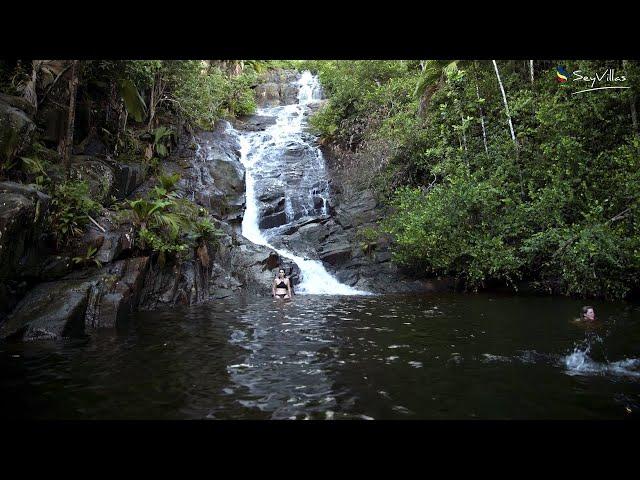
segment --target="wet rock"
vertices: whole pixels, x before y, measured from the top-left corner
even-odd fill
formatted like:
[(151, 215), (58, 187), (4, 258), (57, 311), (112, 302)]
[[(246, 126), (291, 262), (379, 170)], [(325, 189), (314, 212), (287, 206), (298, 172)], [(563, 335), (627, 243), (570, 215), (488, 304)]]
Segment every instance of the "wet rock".
[(183, 175), (186, 190), (191, 193), (196, 202), (206, 208), (218, 219), (237, 224), (241, 222), (245, 204), (245, 170), (240, 160), (239, 145), (234, 137), (219, 127), (215, 132), (202, 132), (195, 137), (198, 146), (195, 161), (191, 161), (188, 170)]
[(84, 314), (86, 309), (89, 292), (93, 283), (98, 280), (71, 280), (69, 281), (47, 282), (36, 286), (17, 306), (5, 322), (0, 325), (0, 337), (21, 340), (54, 339), (67, 336), (83, 334), (84, 328)]
[(116, 262), (103, 271), (99, 281), (91, 287), (88, 300), (88, 305), (85, 316), (85, 325), (87, 329), (105, 328), (114, 327), (137, 307), (142, 289), (143, 281), (147, 271), (149, 263), (149, 257), (138, 257)]
[(255, 93), (256, 101), (259, 106), (272, 106), (280, 104), (280, 88), (278, 83), (272, 82), (267, 82), (259, 84), (256, 88)]
[(47, 249), (41, 238), (45, 219), (51, 200), (49, 196), (41, 192), (33, 185), (25, 185), (13, 182), (0, 182), (0, 282), (9, 279), (23, 276), (25, 271), (37, 266), (47, 254)]
[(130, 195), (141, 185), (144, 180), (144, 171), (142, 165), (133, 163), (129, 164), (115, 161), (108, 157), (106, 157), (104, 161), (111, 166), (114, 175), (113, 186), (109, 196), (113, 196), (118, 200), (122, 200)]
[(52, 339), (82, 335), (88, 329), (113, 327), (137, 307), (148, 264), (148, 257), (137, 257), (115, 262), (105, 267), (73, 272), (63, 279), (57, 281), (41, 283), (31, 290), (18, 304), (14, 310), (0, 326), (0, 337), (25, 340)]
[(18, 154), (23, 151), (32, 144), (33, 138), (36, 128), (35, 124), (24, 111), (14, 106), (21, 103), (16, 97), (3, 96), (0, 100), (0, 161), (6, 161), (11, 160)]
[(259, 106), (268, 106), (287, 105), (296, 103), (299, 89), (295, 82), (299, 79), (299, 72), (291, 70), (274, 69), (269, 71), (262, 75), (260, 82), (255, 89), (255, 93), (256, 101)]
[(229, 251), (224, 255), (217, 255), (216, 260), (223, 268), (241, 282), (244, 291), (252, 294), (269, 295), (271, 290), (271, 282), (275, 274), (281, 263), (281, 258), (277, 253), (270, 248), (263, 246), (254, 244), (243, 238), (239, 237), (236, 240), (237, 244)]
[(71, 157), (71, 178), (87, 182), (92, 199), (102, 204), (106, 204), (110, 200), (110, 196), (115, 180), (114, 170), (106, 163), (97, 158), (83, 155)]
[(259, 229), (268, 229), (284, 225), (287, 223), (287, 217), (285, 212), (283, 211), (271, 215), (267, 215), (261, 218), (259, 224)]
[(97, 249), (94, 258), (103, 264), (109, 263), (126, 255), (132, 251), (134, 244), (135, 232), (131, 223), (121, 223), (116, 220), (114, 211), (106, 210), (104, 214), (96, 218), (96, 222), (104, 229), (104, 231), (92, 223), (89, 223), (83, 235), (77, 243), (74, 250), (76, 255), (81, 255), (86, 254), (88, 248), (93, 247)]
[(276, 118), (272, 116), (253, 115), (251, 116), (242, 116), (235, 120), (234, 127), (239, 130), (252, 131), (264, 131), (268, 127), (276, 123)]
[(299, 86), (291, 82), (280, 86), (280, 99), (281, 103), (285, 105), (289, 105), (297, 103), (298, 100)]
[(319, 254), (320, 258), (323, 262), (328, 263), (334, 266), (342, 264), (350, 259), (352, 255), (352, 249), (351, 245), (347, 244), (343, 244), (323, 251)]

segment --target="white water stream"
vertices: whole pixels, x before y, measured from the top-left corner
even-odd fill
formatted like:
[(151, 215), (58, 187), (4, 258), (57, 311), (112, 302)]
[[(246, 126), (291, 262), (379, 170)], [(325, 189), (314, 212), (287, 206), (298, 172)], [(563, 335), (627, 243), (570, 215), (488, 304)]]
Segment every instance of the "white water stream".
[[(326, 176), (323, 157), (318, 147), (308, 140), (308, 134), (304, 134), (304, 114), (310, 103), (319, 101), (321, 94), (318, 79), (306, 70), (297, 82), (299, 87), (297, 104), (262, 108), (257, 111), (257, 115), (275, 117), (276, 122), (262, 131), (235, 131), (241, 147), (241, 161), (246, 169), (246, 209), (242, 224), (242, 235), (254, 243), (271, 248), (281, 256), (291, 260), (297, 264), (301, 272), (301, 281), (296, 287), (296, 292), (306, 294), (351, 295), (366, 295), (371, 293), (355, 289), (340, 282), (326, 270), (320, 261), (304, 258), (284, 249), (277, 248), (270, 244), (259, 226), (259, 201), (256, 197), (256, 176), (270, 167), (269, 163), (292, 147), (298, 146), (315, 152), (315, 172), (296, 172), (301, 175), (309, 173), (326, 184)], [(294, 212), (291, 197), (285, 194), (285, 211), (288, 221), (292, 221), (297, 213), (307, 214), (313, 204), (312, 195), (319, 195), (318, 190), (308, 192), (310, 208), (302, 204), (303, 212)], [(322, 199), (321, 213), (326, 214), (328, 188), (319, 193)]]

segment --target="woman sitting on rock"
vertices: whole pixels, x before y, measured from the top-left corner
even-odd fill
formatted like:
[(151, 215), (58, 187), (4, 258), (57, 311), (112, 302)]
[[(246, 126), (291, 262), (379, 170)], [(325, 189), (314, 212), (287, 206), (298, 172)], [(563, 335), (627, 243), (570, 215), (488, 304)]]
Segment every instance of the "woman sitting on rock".
[(279, 268), (278, 274), (274, 279), (272, 286), (272, 293), (274, 298), (289, 299), (291, 298), (291, 291), (290, 280), (285, 275), (285, 271), (283, 268)]

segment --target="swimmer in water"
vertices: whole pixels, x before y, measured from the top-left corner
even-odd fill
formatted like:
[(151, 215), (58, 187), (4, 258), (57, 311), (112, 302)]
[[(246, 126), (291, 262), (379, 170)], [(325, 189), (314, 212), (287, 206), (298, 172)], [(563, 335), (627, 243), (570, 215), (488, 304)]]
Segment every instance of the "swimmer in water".
[(594, 310), (592, 306), (584, 306), (583, 305), (582, 310), (581, 320), (591, 322), (595, 321), (595, 314)]
[(287, 299), (291, 299), (291, 290), (290, 281), (285, 275), (285, 271), (283, 268), (279, 268), (278, 274), (274, 279), (272, 286), (272, 294), (274, 298)]

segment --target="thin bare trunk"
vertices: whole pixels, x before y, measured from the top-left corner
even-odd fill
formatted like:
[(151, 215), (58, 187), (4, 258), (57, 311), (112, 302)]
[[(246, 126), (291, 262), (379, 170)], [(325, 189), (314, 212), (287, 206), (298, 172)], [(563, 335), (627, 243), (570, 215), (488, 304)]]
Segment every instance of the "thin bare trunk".
[(155, 114), (155, 106), (156, 106), (155, 102), (157, 79), (155, 79), (150, 91), (149, 112), (149, 119), (147, 128), (150, 130), (152, 129), (152, 124)]
[(478, 105), (480, 116), (482, 130), (484, 147), (488, 156), (488, 146), (487, 139), (486, 130), (483, 111), (481, 104), (481, 97), (479, 91), (478, 61), (474, 61), (475, 84), (477, 97), (478, 101)]
[(534, 67), (533, 60), (530, 60), (529, 62), (530, 72), (530, 76), (532, 87), (533, 89), (534, 81)]
[(509, 110), (508, 105), (506, 94), (501, 79), (496, 61), (492, 60), (498, 81), (502, 95), (509, 126), (512, 140), (514, 144), (516, 152), (516, 163), (518, 170), (520, 180), (521, 194), (523, 199), (525, 195), (524, 190), (524, 183), (522, 171), (519, 158), (519, 146), (515, 134), (511, 117)]
[(635, 135), (639, 135), (638, 124), (636, 105), (636, 96), (633, 92), (630, 97), (630, 105), (632, 121), (633, 132)]
[(73, 60), (71, 68), (71, 76), (69, 84), (69, 107), (66, 140), (64, 141), (62, 158), (64, 163), (67, 176), (69, 176), (70, 166), (70, 159), (73, 147), (73, 140), (75, 117), (75, 110), (78, 81), (78, 74), (77, 69), (79, 60)]
[(464, 146), (464, 150), (467, 151), (467, 147), (466, 136), (464, 126), (464, 117), (462, 113), (461, 114), (461, 127)]
[[(483, 112), (482, 108), (479, 103), (479, 106), (480, 116), (484, 145), (485, 151), (488, 155), (488, 148), (486, 132)], [(477, 98), (480, 103), (481, 98), (479, 92), (479, 87), (476, 80), (476, 88)]]
[(508, 103), (506, 95), (501, 79), (496, 61), (492, 60), (501, 92), (502, 96), (509, 127), (512, 140), (517, 150), (518, 145), (514, 130), (512, 121), (508, 106)]

